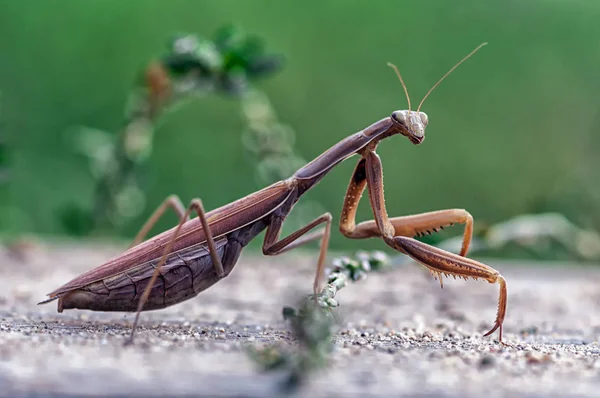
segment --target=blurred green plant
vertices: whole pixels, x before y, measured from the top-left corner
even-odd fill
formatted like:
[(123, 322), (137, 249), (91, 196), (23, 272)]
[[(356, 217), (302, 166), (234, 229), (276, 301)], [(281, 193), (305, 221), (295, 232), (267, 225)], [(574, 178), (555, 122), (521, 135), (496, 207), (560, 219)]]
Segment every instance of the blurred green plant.
[(278, 71), (282, 65), (282, 57), (265, 53), (264, 44), (259, 38), (247, 35), (232, 27), (226, 27), (218, 30), (211, 40), (192, 34), (179, 34), (169, 41), (167, 53), (147, 66), (139, 75), (130, 93), (123, 128), (115, 140), (110, 133), (90, 128), (81, 128), (75, 142), (76, 150), (89, 158), (91, 173), (96, 182), (93, 203), (91, 208), (70, 204), (60, 210), (61, 223), (70, 234), (83, 235), (95, 230), (103, 231), (121, 225), (141, 213), (145, 205), (145, 194), (139, 186), (139, 167), (152, 153), (152, 141), (158, 119), (186, 99), (211, 93), (218, 93), (238, 98), (249, 89), (250, 82)]
[(302, 300), (298, 308), (283, 307), (283, 318), (289, 322), (292, 334), (299, 346), (293, 350), (279, 346), (268, 346), (263, 348), (249, 347), (248, 351), (251, 358), (260, 366), (263, 371), (285, 371), (285, 378), (281, 387), (283, 392), (292, 393), (302, 386), (310, 373), (321, 369), (327, 365), (329, 355), (333, 348), (331, 339), (337, 328), (338, 321), (333, 310), (340, 305), (336, 299), (337, 292), (349, 284), (365, 279), (368, 273), (372, 271), (381, 271), (389, 269), (391, 264), (388, 257), (384, 253), (376, 251), (371, 253), (363, 252), (358, 252), (354, 258), (340, 257), (333, 260), (331, 269), (327, 271), (327, 285), (315, 296), (310, 294)]
[[(298, 169), (308, 163), (296, 151), (294, 147), (295, 141), (295, 132), (292, 127), (281, 122), (271, 102), (266, 94), (256, 89), (251, 89), (242, 97), (242, 112), (245, 120), (246, 128), (242, 135), (242, 143), (246, 151), (251, 157), (254, 164), (256, 186), (261, 188), (289, 177)], [(306, 225), (307, 220), (313, 219), (325, 212), (323, 206), (315, 201), (306, 200), (299, 203), (295, 206), (294, 210), (286, 219), (285, 230), (294, 231)]]
[(242, 102), (242, 111), (247, 127), (242, 136), (242, 142), (246, 150), (254, 156), (256, 164), (255, 177), (258, 186), (263, 186), (287, 178), (306, 163), (305, 159), (295, 153), (294, 147), (295, 141), (295, 133), (293, 128), (280, 122), (267, 95), (259, 90), (253, 89), (244, 96)]
[(580, 151), (568, 172), (561, 176), (557, 176), (549, 190), (538, 195), (529, 206), (530, 212), (535, 213), (559, 212), (576, 224), (586, 229), (600, 230), (600, 183), (600, 158), (597, 154), (600, 147), (600, 109), (597, 109), (589, 127), (588, 134), (582, 138)]

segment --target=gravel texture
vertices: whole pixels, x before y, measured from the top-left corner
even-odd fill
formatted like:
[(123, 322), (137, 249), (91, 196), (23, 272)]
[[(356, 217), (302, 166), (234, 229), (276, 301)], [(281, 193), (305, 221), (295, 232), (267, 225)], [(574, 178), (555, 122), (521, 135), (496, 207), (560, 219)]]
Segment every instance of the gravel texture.
[[(248, 397), (279, 396), (278, 387), (285, 374), (260, 372), (245, 352), (248, 345), (259, 347), (277, 343), (289, 347), (295, 345), (281, 316), (283, 305), (294, 305), (299, 296), (310, 291), (316, 255), (309, 252), (290, 253), (274, 258), (246, 252), (230, 276), (192, 300), (167, 309), (142, 314), (141, 326), (134, 346), (123, 346), (134, 314), (75, 311), (56, 312), (56, 303), (43, 306), (36, 305), (47, 293), (82, 272), (119, 253), (119, 245), (54, 242), (21, 246), (0, 253), (3, 271), (0, 280), (0, 396), (225, 396)], [(315, 372), (299, 396), (350, 397), (398, 396), (465, 397), (523, 396), (530, 397), (600, 397), (600, 268), (565, 264), (536, 264), (486, 260), (507, 278), (509, 297), (504, 339), (509, 347), (481, 335), (492, 326), (495, 315), (498, 286), (481, 281), (445, 280), (444, 289), (420, 266), (410, 263), (383, 274), (375, 274), (338, 292), (341, 329), (335, 338), (329, 368)]]

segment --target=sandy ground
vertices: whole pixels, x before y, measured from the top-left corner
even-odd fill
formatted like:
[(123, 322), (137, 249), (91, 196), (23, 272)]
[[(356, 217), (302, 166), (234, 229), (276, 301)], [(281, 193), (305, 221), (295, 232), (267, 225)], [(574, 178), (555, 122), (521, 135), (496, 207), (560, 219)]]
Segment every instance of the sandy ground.
[[(5, 251), (0, 254), (2, 269), (0, 281), (0, 396), (225, 396), (248, 397), (279, 396), (277, 388), (284, 375), (261, 373), (245, 352), (246, 345), (294, 344), (281, 317), (281, 308), (310, 290), (314, 259), (312, 253), (289, 254), (271, 258), (246, 253), (230, 276), (196, 298), (165, 310), (143, 313), (135, 346), (122, 346), (133, 319), (133, 314), (78, 311), (56, 312), (56, 304), (36, 306), (46, 293), (86, 270), (119, 253), (117, 245), (46, 243), (25, 251), (25, 259), (18, 260)], [(485, 282), (445, 280), (444, 289), (420, 267), (411, 262), (385, 274), (374, 274), (338, 293), (342, 324), (328, 370), (316, 372), (299, 396), (348, 397), (404, 396), (459, 397), (525, 396), (530, 397), (600, 397), (600, 268), (558, 264), (549, 266), (488, 260), (507, 278), (509, 298), (505, 332), (506, 347), (481, 335), (494, 323), (498, 287)]]

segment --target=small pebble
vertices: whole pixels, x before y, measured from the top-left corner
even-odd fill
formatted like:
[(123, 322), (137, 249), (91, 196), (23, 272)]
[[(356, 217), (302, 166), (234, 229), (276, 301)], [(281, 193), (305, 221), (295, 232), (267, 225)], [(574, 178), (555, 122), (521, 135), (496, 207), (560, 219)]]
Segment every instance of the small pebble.
[(496, 360), (493, 356), (489, 355), (484, 355), (479, 362), (479, 367), (483, 369), (493, 367), (494, 363), (495, 365)]

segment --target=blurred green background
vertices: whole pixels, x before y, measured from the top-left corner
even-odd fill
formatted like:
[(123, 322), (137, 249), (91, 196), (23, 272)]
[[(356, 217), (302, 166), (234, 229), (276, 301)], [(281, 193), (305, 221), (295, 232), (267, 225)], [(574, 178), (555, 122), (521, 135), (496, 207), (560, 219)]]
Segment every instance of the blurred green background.
[[(167, 38), (180, 31), (209, 35), (223, 25), (231, 24), (262, 38), (269, 50), (285, 56), (285, 65), (279, 73), (256, 84), (267, 93), (280, 120), (295, 129), (295, 151), (309, 161), (340, 140), (407, 105), (401, 86), (386, 61), (399, 65), (414, 103), (453, 65), (484, 40), (490, 44), (454, 72), (422, 106), (430, 121), (423, 145), (416, 147), (400, 136), (384, 141), (378, 151), (384, 163), (386, 204), (391, 216), (455, 207), (469, 209), (478, 224), (493, 223), (524, 213), (558, 210), (583, 227), (600, 229), (600, 159), (600, 95), (600, 3), (589, 1), (360, 1), (153, 1), (149, 0), (37, 1), (4, 0), (0, 2), (0, 57), (1, 134), (10, 152), (10, 175), (0, 224), (4, 233), (64, 234), (55, 210), (68, 201), (90, 202), (94, 187), (86, 160), (73, 151), (66, 133), (84, 125), (116, 133), (122, 126), (124, 104), (138, 70), (163, 51)], [(193, 196), (202, 198), (207, 209), (218, 207), (259, 189), (240, 136), (244, 126), (238, 100), (215, 94), (190, 102), (165, 117), (156, 132), (152, 156), (144, 166), (147, 203), (144, 212), (115, 233), (132, 237), (154, 208), (168, 195), (176, 192), (186, 204)], [(338, 223), (343, 198), (356, 158), (335, 168), (322, 182), (306, 198), (331, 212)], [(343, 239), (336, 229), (331, 242), (333, 248), (381, 248), (381, 242), (357, 242)], [(175, 216), (164, 217), (154, 231), (174, 225)], [(360, 220), (372, 217), (365, 200), (359, 212)]]

